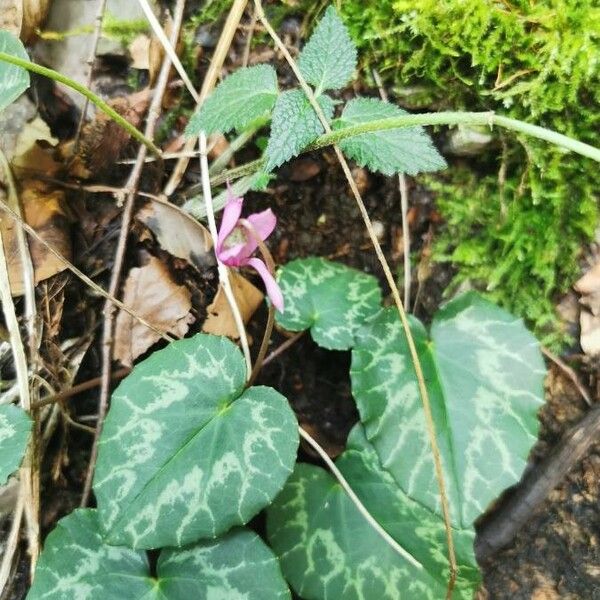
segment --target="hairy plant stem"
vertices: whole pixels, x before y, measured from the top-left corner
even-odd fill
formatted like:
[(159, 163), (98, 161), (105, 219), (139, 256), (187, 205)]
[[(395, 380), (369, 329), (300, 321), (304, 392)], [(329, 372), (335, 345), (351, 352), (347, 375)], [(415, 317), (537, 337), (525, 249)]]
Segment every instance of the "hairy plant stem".
[[(439, 448), (437, 443), (435, 425), (433, 420), (429, 398), (422, 369), (407, 317), (396, 283), (372, 226), (370, 218), (348, 164), (340, 149), (333, 140), (333, 148), (352, 191), (376, 254), (390, 288), (406, 336), (423, 406), (427, 432), (433, 456), (435, 474), (438, 486), (447, 542), (448, 561), (450, 570), (446, 597), (451, 598), (457, 574), (457, 567), (449, 506)], [(334, 135), (329, 123), (316, 99), (312, 90), (304, 79), (295, 61), (265, 16), (262, 6), (261, 0), (255, 0), (256, 11), (261, 22), (285, 58), (316, 113), (327, 135)]]
[[(421, 113), (410, 114), (372, 121), (353, 126), (331, 131), (321, 136), (302, 151), (304, 153), (324, 148), (363, 134), (415, 126), (440, 125), (472, 125), (497, 126), (543, 140), (596, 161), (600, 163), (600, 149), (549, 129), (489, 112), (455, 112)], [(211, 184), (216, 185), (254, 173), (264, 166), (266, 161), (263, 157), (221, 173), (211, 179)]]
[(60, 73), (52, 69), (47, 68), (32, 62), (4, 52), (0, 52), (0, 61), (6, 62), (49, 78), (65, 85), (80, 93), (115, 122), (124, 129), (134, 138), (145, 146), (154, 153), (160, 156), (161, 152), (157, 146), (140, 131), (120, 115), (103, 100), (83, 85)]

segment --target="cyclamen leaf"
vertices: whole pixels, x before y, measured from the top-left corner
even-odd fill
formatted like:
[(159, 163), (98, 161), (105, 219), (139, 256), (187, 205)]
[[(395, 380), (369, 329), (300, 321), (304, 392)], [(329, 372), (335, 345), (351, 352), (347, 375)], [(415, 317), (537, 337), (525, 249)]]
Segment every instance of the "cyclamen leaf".
[(337, 350), (345, 350), (353, 345), (355, 331), (368, 319), (380, 310), (381, 292), (376, 279), (372, 276), (338, 263), (319, 258), (294, 259), (278, 272), (278, 281), (285, 299), (285, 312), (275, 314), (279, 325), (290, 331), (298, 331), (309, 329), (314, 340), (322, 347)]
[(275, 70), (270, 65), (258, 65), (250, 67), (242, 68), (230, 75), (219, 84), (197, 112), (191, 118), (186, 129), (186, 135), (190, 136), (197, 135), (203, 130), (208, 134), (215, 132), (227, 133), (233, 129), (243, 129), (255, 120), (265, 115), (272, 109), (277, 97), (278, 91), (277, 76)]
[[(341, 141), (339, 145), (343, 152), (361, 166), (373, 171), (378, 171), (389, 176), (395, 173), (404, 173), (412, 175), (423, 172), (431, 172), (446, 168), (446, 163), (433, 144), (431, 139), (423, 127), (404, 127), (361, 134)], [(400, 116), (408, 113), (394, 105), (372, 98), (357, 98), (348, 102), (343, 111), (340, 119), (334, 123), (336, 130), (376, 120)]]
[(326, 11), (300, 55), (298, 62), (299, 69), (307, 82), (315, 86), (317, 96), (324, 90), (342, 88), (351, 78), (356, 67), (357, 57), (357, 51), (348, 31), (334, 7), (330, 6)]
[(275, 556), (255, 533), (244, 529), (234, 529), (224, 537), (178, 549), (169, 548), (161, 551), (156, 568), (157, 577), (151, 575), (148, 559), (145, 553), (127, 548), (106, 545), (102, 539), (97, 510), (78, 509), (60, 521), (48, 537), (37, 565), (33, 585), (26, 600), (63, 600), (67, 599), (90, 600), (186, 600), (193, 598), (225, 598), (235, 600), (289, 599), (290, 595)]
[(293, 469), (298, 443), (297, 421), (285, 398), (271, 388), (259, 386), (245, 389), (245, 363), (238, 348), (226, 338), (199, 334), (192, 338), (174, 342), (138, 365), (114, 392), (100, 442), (94, 485), (101, 523), (108, 543), (139, 548), (182, 545), (198, 539), (215, 537), (235, 525), (246, 523), (275, 497)]
[(4, 405), (0, 407), (0, 485), (3, 485), (11, 474), (19, 467), (26, 449), (28, 439), (32, 424), (31, 420), (25, 411), (19, 407), (12, 405)]
[[(29, 87), (30, 83), (29, 72), (25, 69), (3, 61), (0, 61), (0, 112), (14, 101)], [(0, 30), (0, 51), (29, 61), (29, 58), (21, 41), (9, 32), (4, 30)]]
[[(371, 514), (402, 547), (405, 555), (395, 554), (373, 531), (332, 478), (319, 468), (299, 465), (278, 498), (267, 510), (267, 532), (273, 548), (279, 555), (285, 576), (301, 595), (317, 600), (335, 597), (357, 598), (443, 598), (448, 571), (446, 541), (432, 459), (418, 389), (404, 333), (394, 309), (384, 309), (358, 331), (352, 354), (352, 387), (362, 421), (351, 433), (346, 450), (336, 464)], [(458, 571), (455, 598), (471, 598), (479, 580), (473, 548), (474, 520), (501, 491), (518, 480), (538, 429), (536, 413), (543, 400), (544, 365), (537, 342), (520, 321), (472, 292), (452, 301), (436, 314), (429, 339), (422, 325), (413, 318), (411, 327), (428, 387), (450, 504)]]
[[(269, 172), (299, 154), (302, 150), (319, 136), (324, 133), (324, 129), (308, 99), (302, 90), (290, 90), (281, 94), (278, 98), (273, 112), (270, 136), (266, 151), (266, 164), (265, 171)], [(317, 100), (328, 120), (332, 118), (334, 110), (333, 101), (327, 95), (321, 95)]]

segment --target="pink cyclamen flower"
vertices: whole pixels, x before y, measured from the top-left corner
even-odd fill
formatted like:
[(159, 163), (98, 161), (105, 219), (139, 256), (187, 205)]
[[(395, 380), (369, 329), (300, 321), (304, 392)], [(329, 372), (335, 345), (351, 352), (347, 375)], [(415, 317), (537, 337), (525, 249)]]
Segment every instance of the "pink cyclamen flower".
[[(269, 271), (263, 260), (252, 256), (258, 247), (258, 243), (253, 234), (242, 224), (245, 219), (240, 219), (244, 199), (234, 195), (232, 190), (228, 185), (228, 199), (224, 209), (220, 229), (218, 233), (216, 252), (218, 260), (229, 267), (238, 267), (249, 266), (255, 269), (264, 282), (267, 294), (274, 307), (281, 313), (284, 309), (283, 295), (279, 286)], [(257, 233), (262, 241), (266, 240), (275, 228), (277, 220), (271, 209), (249, 215), (246, 219)]]

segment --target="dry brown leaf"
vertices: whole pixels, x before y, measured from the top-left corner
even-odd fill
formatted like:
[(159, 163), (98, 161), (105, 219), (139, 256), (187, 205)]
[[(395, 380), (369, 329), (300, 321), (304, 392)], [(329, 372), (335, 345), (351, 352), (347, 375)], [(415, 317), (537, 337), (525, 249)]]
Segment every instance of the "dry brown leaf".
[(574, 284), (574, 288), (581, 294), (589, 294), (600, 291), (600, 262), (598, 262), (590, 269)]
[(158, 202), (150, 202), (137, 213), (136, 218), (146, 225), (155, 235), (160, 246), (172, 255), (185, 260), (202, 271), (216, 263), (212, 250), (212, 240), (210, 234), (206, 228), (191, 217), (175, 209)]
[[(177, 337), (184, 337), (195, 318), (190, 314), (191, 304), (191, 292), (184, 286), (178, 285), (173, 279), (167, 267), (157, 257), (150, 257), (148, 263), (141, 267), (131, 269), (125, 283), (123, 302), (137, 313), (156, 327)], [(160, 339), (159, 335), (123, 311), (119, 311), (116, 321), (114, 348), (114, 358), (126, 366), (131, 366), (134, 360)]]
[(593, 356), (600, 354), (600, 317), (594, 315), (586, 310), (582, 310), (580, 317), (580, 325), (581, 329), (580, 340), (581, 347), (586, 354)]
[(49, 10), (50, 0), (0, 0), (0, 29), (9, 31), (26, 43), (34, 39), (46, 18)]
[[(20, 199), (26, 222), (49, 244), (67, 259), (71, 261), (71, 247), (68, 220), (64, 210), (64, 193), (59, 190), (54, 190), (46, 183), (35, 180), (25, 180), (22, 185)], [(24, 294), (23, 279), (23, 270), (18, 250), (16, 231), (19, 226), (7, 213), (1, 213), (0, 218), (0, 227), (7, 260), (12, 293), (16, 296)], [(66, 265), (35, 240), (29, 238), (29, 245), (35, 272), (35, 284), (64, 270)]]
[(140, 70), (148, 70), (150, 67), (150, 37), (145, 34), (140, 34), (133, 39), (133, 41), (129, 44), (128, 49), (130, 55), (132, 59), (131, 67)]
[[(130, 134), (103, 112), (98, 112), (94, 120), (84, 125), (78, 147), (77, 154), (73, 156), (74, 145), (72, 141), (62, 144), (59, 149), (65, 161), (69, 163), (69, 173), (72, 177), (86, 179), (92, 175), (98, 179), (107, 169), (111, 169), (130, 140)], [(129, 96), (117, 98), (109, 102), (112, 108), (133, 125), (138, 128), (148, 107), (151, 91), (147, 88)]]
[[(236, 339), (240, 337), (227, 299), (221, 285), (220, 285), (213, 301), (207, 308), (207, 317), (202, 327), (202, 331), (210, 334), (227, 336)], [(230, 279), (233, 292), (241, 313), (242, 319), (245, 325), (264, 299), (263, 293), (236, 271), (230, 271)]]

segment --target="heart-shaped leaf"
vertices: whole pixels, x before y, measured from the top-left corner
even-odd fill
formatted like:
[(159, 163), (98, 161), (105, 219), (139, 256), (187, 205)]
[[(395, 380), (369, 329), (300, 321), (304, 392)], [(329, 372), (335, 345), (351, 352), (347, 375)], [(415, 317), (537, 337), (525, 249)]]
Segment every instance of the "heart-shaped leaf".
[(202, 129), (206, 134), (217, 132), (226, 133), (233, 129), (242, 129), (252, 122), (268, 113), (273, 107), (277, 98), (278, 91), (277, 76), (275, 71), (270, 65), (257, 65), (252, 67), (242, 68), (230, 75), (220, 83), (199, 110), (191, 119), (186, 130), (187, 136), (198, 135)]
[[(443, 598), (448, 574), (446, 538), (431, 454), (417, 383), (403, 331), (394, 309), (384, 309), (358, 331), (352, 354), (352, 384), (362, 423), (356, 426), (337, 465), (368, 510), (402, 548), (402, 554), (394, 553), (386, 542), (374, 532), (330, 475), (315, 467), (299, 466), (273, 505), (268, 510), (268, 533), (272, 546), (281, 558), (283, 572), (297, 592), (317, 600), (334, 597), (374, 599), (419, 598)], [(474, 520), (501, 491), (518, 480), (537, 432), (536, 412), (543, 400), (544, 364), (536, 341), (519, 320), (475, 294), (467, 294), (447, 304), (435, 317), (429, 339), (423, 326), (413, 318), (411, 325), (429, 391), (451, 510), (454, 542), (459, 571), (454, 598), (471, 598), (479, 580), (473, 548)]]
[[(423, 326), (415, 319), (411, 327), (428, 388), (449, 498), (453, 523), (467, 528), (503, 490), (519, 480), (538, 431), (537, 411), (544, 401), (543, 386), (545, 367), (537, 341), (520, 320), (475, 293), (467, 293), (449, 303), (435, 315), (429, 339)], [(386, 309), (357, 333), (351, 368), (352, 389), (366, 434), (385, 467), (408, 495), (430, 509), (440, 513), (438, 489), (422, 406), (404, 332), (393, 309)]]
[[(28, 71), (22, 68), (0, 60), (0, 111), (3, 110), (20, 96), (29, 86), (30, 80)], [(29, 59), (24, 47), (20, 40), (9, 32), (4, 30), (0, 30), (0, 51), (29, 61)]]
[(327, 349), (344, 350), (353, 346), (355, 332), (365, 321), (379, 310), (381, 301), (381, 292), (376, 279), (372, 276), (338, 263), (312, 257), (304, 259), (297, 259), (285, 265), (278, 273), (278, 281), (285, 299), (285, 311), (276, 315), (278, 324), (290, 331), (301, 331), (310, 328), (311, 334), (316, 343)]
[(32, 423), (31, 420), (25, 411), (19, 407), (12, 405), (0, 406), (0, 485), (4, 484), (9, 476), (19, 467), (26, 449), (28, 437), (31, 430)]
[[(406, 173), (410, 175), (441, 170), (446, 167), (446, 163), (433, 144), (431, 139), (423, 127), (402, 127), (402, 128), (383, 130), (366, 133), (349, 138), (340, 142), (340, 147), (347, 156), (355, 160), (360, 165), (372, 171), (378, 171), (388, 176), (397, 173)], [(408, 114), (394, 105), (372, 98), (356, 98), (347, 103), (339, 120), (334, 123), (336, 130), (368, 122)]]
[(200, 334), (192, 338), (174, 342), (138, 365), (114, 392), (101, 439), (94, 483), (100, 518), (108, 543), (141, 548), (182, 545), (198, 539), (214, 537), (239, 524), (244, 524), (274, 498), (293, 469), (298, 443), (297, 421), (285, 398), (271, 388), (257, 386), (245, 390), (245, 365), (240, 350), (226, 338)]
[(222, 538), (177, 549), (165, 549), (160, 554), (156, 568), (156, 576), (151, 575), (148, 559), (145, 553), (127, 548), (106, 545), (103, 541), (99, 525), (97, 511), (89, 509), (79, 509), (62, 519), (46, 540), (44, 550), (37, 565), (33, 585), (26, 600), (189, 600), (194, 598), (243, 600), (288, 599), (290, 595), (275, 556), (254, 532), (243, 529), (234, 529)]

